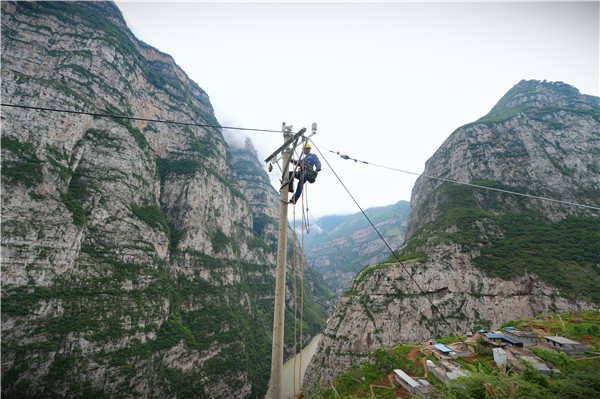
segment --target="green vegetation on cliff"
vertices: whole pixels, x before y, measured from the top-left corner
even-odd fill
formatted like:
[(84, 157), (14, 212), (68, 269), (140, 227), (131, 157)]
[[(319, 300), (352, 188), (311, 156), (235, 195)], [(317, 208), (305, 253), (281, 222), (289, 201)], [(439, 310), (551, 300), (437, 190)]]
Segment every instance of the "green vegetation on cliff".
[[(590, 97), (583, 96), (583, 99), (576, 87), (560, 82), (545, 82), (542, 84), (537, 81), (534, 80), (530, 81), (522, 81), (506, 93), (492, 109), (487, 115), (479, 119), (476, 123), (496, 123), (505, 121), (513, 117), (522, 112), (528, 112), (536, 114), (541, 114), (562, 111), (567, 111), (578, 114), (584, 114), (593, 116), (596, 120), (600, 120), (600, 111), (597, 106), (599, 104)], [(560, 96), (561, 100), (561, 104), (539, 104), (538, 95), (546, 95), (549, 90), (551, 95)], [(593, 103), (597, 107), (591, 107)]]
[(80, 172), (76, 172), (72, 177), (69, 183), (66, 193), (61, 193), (61, 199), (67, 208), (71, 211), (73, 218), (73, 223), (78, 226), (81, 226), (86, 223), (87, 213), (83, 207), (82, 202), (85, 198), (87, 194), (87, 190), (84, 183), (84, 177)]
[(526, 273), (535, 273), (544, 281), (571, 297), (585, 297), (600, 305), (600, 218), (569, 217), (558, 222), (554, 223), (528, 215), (509, 214), (496, 218), (504, 233), (504, 237), (492, 238), (490, 246), (483, 249), (480, 256), (474, 258), (474, 264), (490, 275), (506, 279), (520, 276)]
[[(207, 97), (196, 95), (206, 93), (194, 82), (189, 79), (185, 85), (170, 65), (165, 62), (146, 58), (139, 49), (148, 48), (157, 51), (134, 37), (128, 28), (118, 7), (112, 2), (77, 2), (58, 1), (54, 2), (19, 2), (18, 7), (19, 13), (43, 17), (53, 16), (65, 27), (76, 26), (81, 24), (87, 29), (104, 33), (93, 38), (104, 41), (122, 56), (125, 63), (132, 72), (137, 67), (146, 77), (148, 82), (171, 97), (173, 101), (183, 103), (189, 109), (193, 111), (192, 118), (213, 125), (218, 125)], [(81, 90), (77, 89), (78, 82), (65, 82), (63, 74), (57, 73), (55, 78), (43, 83), (60, 89), (85, 104), (91, 105), (90, 96), (96, 95), (92, 83), (101, 87), (105, 91), (112, 91), (115, 96), (120, 98), (116, 114), (129, 115), (126, 111), (129, 102), (125, 94), (117, 91), (99, 76), (93, 74), (83, 66), (75, 64), (61, 65), (58, 69), (69, 68), (84, 78)], [(146, 147), (145, 140), (138, 130), (124, 124), (132, 133), (142, 148)], [(3, 26), (3, 33), (14, 39), (18, 39), (18, 33)], [(64, 50), (54, 49), (49, 51), (49, 55), (59, 56)], [(69, 32), (70, 35), (84, 37), (79, 34)], [(35, 29), (48, 29), (44, 26), (39, 26)], [(105, 103), (113, 109), (115, 104)], [(131, 85), (125, 79), (122, 84)], [(202, 104), (202, 108), (196, 105), (198, 101)], [(87, 109), (87, 111), (102, 111)]]
[[(527, 206), (528, 199), (520, 197), (511, 197), (513, 211), (500, 215), (494, 210), (503, 209), (506, 198), (500, 193), (490, 192), (473, 187), (443, 183), (430, 195), (430, 202), (437, 198), (441, 201), (436, 210), (440, 215), (416, 231), (400, 252), (400, 256), (408, 256), (422, 250), (425, 245), (447, 242), (458, 243), (465, 252), (477, 250), (481, 253), (473, 259), (473, 264), (491, 276), (509, 279), (531, 273), (538, 275), (545, 283), (558, 288), (566, 297), (588, 299), (600, 305), (600, 218), (594, 217), (570, 216), (557, 222), (552, 221), (541, 213), (531, 211)], [(477, 180), (474, 184), (517, 191), (528, 191), (522, 188), (508, 187), (495, 182)], [(396, 261), (390, 257), (389, 262)]]
[[(260, 278), (267, 271), (265, 266), (245, 264), (211, 258), (199, 253), (191, 254), (197, 272), (193, 276), (177, 275), (175, 279), (158, 258), (154, 260), (159, 267), (121, 262), (108, 248), (89, 243), (82, 250), (89, 257), (80, 261), (87, 263), (89, 268), (102, 270), (102, 274), (96, 278), (89, 276), (79, 282), (72, 280), (57, 281), (53, 288), (36, 287), (32, 289), (24, 287), (4, 289), (2, 301), (2, 315), (12, 317), (25, 317), (31, 315), (42, 304), (55, 304), (63, 309), (62, 314), (47, 318), (39, 318), (28, 333), (33, 339), (19, 343), (2, 341), (2, 352), (19, 354), (14, 364), (3, 377), (3, 388), (11, 387), (12, 394), (41, 397), (61, 389), (66, 380), (80, 381), (79, 367), (90, 360), (99, 365), (112, 368), (115, 375), (126, 376), (142, 373), (149, 380), (159, 381), (173, 394), (183, 398), (197, 397), (205, 386), (222, 381), (236, 382), (237, 376), (247, 372), (252, 386), (252, 397), (264, 396), (269, 378), (271, 345), (270, 335), (273, 305), (272, 300), (256, 300), (253, 292), (274, 291), (274, 280)], [(18, 376), (36, 361), (47, 361), (62, 348), (68, 337), (76, 337), (106, 349), (94, 354), (67, 351), (62, 358), (65, 362), (54, 361), (43, 392), (35, 392)], [(166, 363), (152, 360), (169, 352), (195, 356), (213, 348), (219, 348), (219, 353), (209, 357), (199, 370), (187, 372), (169, 367)], [(256, 277), (251, 277), (233, 286), (219, 286), (204, 280), (198, 273), (201, 267), (209, 267), (214, 279), (224, 279), (223, 273), (230, 268), (262, 272)], [(308, 315), (304, 333), (312, 333), (321, 328), (323, 321)], [(135, 388), (124, 383), (117, 389), (122, 396), (136, 395)], [(133, 289), (123, 290), (121, 286), (132, 283)], [(134, 333), (143, 339), (125, 339)], [(168, 316), (163, 306), (166, 300), (169, 305)], [(248, 314), (249, 308), (253, 310), (252, 318)], [(151, 363), (151, 368), (139, 366)], [(311, 310), (313, 306), (309, 300), (308, 306)]]
[(11, 153), (7, 160), (7, 153), (3, 153), (2, 168), (2, 178), (14, 184), (21, 183), (27, 187), (31, 187), (40, 183), (42, 175), (42, 162), (36, 154), (34, 146), (30, 143), (22, 142), (17, 139), (3, 136), (0, 142), (3, 152), (7, 151)]
[(155, 205), (147, 205), (141, 207), (131, 203), (131, 206), (133, 213), (151, 227), (156, 228), (160, 228), (168, 233), (169, 228), (165, 219), (164, 215), (159, 207)]

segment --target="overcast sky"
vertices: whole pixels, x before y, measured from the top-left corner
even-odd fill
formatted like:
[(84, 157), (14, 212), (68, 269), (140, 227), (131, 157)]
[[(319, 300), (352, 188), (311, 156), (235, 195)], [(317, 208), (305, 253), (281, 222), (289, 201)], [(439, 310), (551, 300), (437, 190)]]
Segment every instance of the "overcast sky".
[[(384, 2), (380, 3), (332, 2), (262, 2), (147, 2), (117, 1), (130, 29), (142, 41), (174, 57), (177, 64), (208, 93), (218, 119), (221, 125), (280, 130), (283, 121), (293, 125), (294, 131), (318, 122), (317, 136), (312, 137), (324, 156), (363, 209), (409, 200), (416, 177), (342, 159), (326, 150), (334, 150), (362, 160), (418, 173), (423, 172), (425, 162), (454, 130), (485, 115), (509, 89), (523, 79), (560, 81), (573, 85), (583, 93), (598, 96), (600, 89), (600, 11), (598, 2), (435, 2)], [(309, 207), (313, 216), (354, 213), (360, 211), (322, 158), (323, 168), (315, 184), (308, 185)], [(250, 136), (262, 160), (282, 144), (282, 135), (275, 133), (243, 133), (236, 131), (233, 136)], [(273, 171), (272, 181), (279, 179)]]

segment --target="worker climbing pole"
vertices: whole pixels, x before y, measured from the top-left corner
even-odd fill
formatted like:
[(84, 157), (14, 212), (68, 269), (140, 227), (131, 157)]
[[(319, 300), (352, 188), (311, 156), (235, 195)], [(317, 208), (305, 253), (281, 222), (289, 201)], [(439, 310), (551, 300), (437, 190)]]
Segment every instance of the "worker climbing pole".
[(297, 166), (294, 171), (289, 173), (289, 191), (293, 191), (293, 182), (295, 177), (298, 181), (295, 195), (290, 198), (290, 203), (295, 204), (301, 196), (303, 188), (305, 182), (314, 183), (318, 173), (321, 169), (321, 163), (316, 154), (311, 153), (311, 146), (305, 138), (302, 148), (304, 156), (297, 161), (292, 159), (292, 163)]
[[(302, 136), (306, 131), (306, 127), (296, 133), (292, 133), (292, 127), (283, 123), (282, 130), (284, 137), (284, 144), (264, 161), (269, 164), (269, 170), (272, 170), (272, 163), (278, 164), (281, 159), (280, 202), (280, 211), (278, 245), (276, 276), (272, 354), (270, 385), (267, 394), (267, 399), (278, 399), (282, 398), (283, 341), (284, 333), (286, 254), (288, 218), (287, 207), (289, 203), (288, 199), (289, 187), (292, 177), (297, 171), (290, 173), (289, 168), (293, 152)], [(312, 135), (316, 134), (316, 123), (312, 123)], [(306, 136), (301, 143), (306, 144)]]

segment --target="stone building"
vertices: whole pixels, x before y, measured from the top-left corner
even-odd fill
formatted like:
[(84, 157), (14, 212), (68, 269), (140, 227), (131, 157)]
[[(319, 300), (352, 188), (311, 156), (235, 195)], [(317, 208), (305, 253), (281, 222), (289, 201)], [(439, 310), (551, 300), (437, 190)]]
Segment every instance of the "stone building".
[(561, 350), (569, 355), (583, 353), (587, 351), (588, 347), (580, 343), (561, 336), (545, 336), (546, 342), (549, 345), (553, 347)]
[(505, 337), (507, 337), (517, 341), (523, 344), (523, 347), (527, 347), (539, 344), (539, 338), (537, 334), (530, 330), (506, 329), (505, 328), (504, 333)]
[(396, 380), (402, 387), (404, 389), (412, 395), (422, 397), (426, 399), (430, 398), (429, 393), (430, 389), (432, 389), (432, 385), (428, 381), (424, 379), (415, 379), (411, 377), (403, 371), (399, 369), (394, 370)]

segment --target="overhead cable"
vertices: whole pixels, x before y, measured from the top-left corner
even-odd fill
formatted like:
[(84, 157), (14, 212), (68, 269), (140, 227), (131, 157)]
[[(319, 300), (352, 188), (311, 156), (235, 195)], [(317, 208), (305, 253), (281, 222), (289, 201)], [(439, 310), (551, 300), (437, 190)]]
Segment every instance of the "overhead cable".
[(399, 172), (436, 180), (467, 186), (505, 193), (520, 196), (563, 204), (600, 211), (600, 207), (593, 206), (577, 203), (538, 196), (507, 190), (497, 188), (459, 181), (451, 179), (428, 175), (422, 173), (418, 173), (373, 163), (357, 159), (351, 157), (329, 149), (326, 149), (332, 153), (338, 155), (345, 160), (351, 160), (357, 162)]
[(21, 105), (1, 103), (2, 106), (35, 110), (56, 112), (76, 114), (87, 115), (99, 117), (104, 117), (121, 119), (132, 120), (151, 122), (180, 125), (189, 126), (213, 128), (217, 128), (233, 130), (255, 131), (262, 132), (267, 132), (282, 133), (278, 130), (261, 129), (238, 127), (225, 126), (217, 125), (203, 124), (192, 122), (186, 122), (167, 120), (156, 119), (136, 117), (121, 115), (115, 115), (103, 113), (71, 110), (32, 106)]

